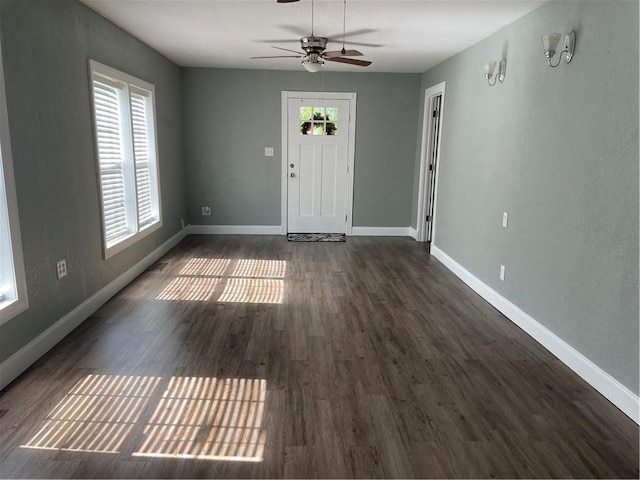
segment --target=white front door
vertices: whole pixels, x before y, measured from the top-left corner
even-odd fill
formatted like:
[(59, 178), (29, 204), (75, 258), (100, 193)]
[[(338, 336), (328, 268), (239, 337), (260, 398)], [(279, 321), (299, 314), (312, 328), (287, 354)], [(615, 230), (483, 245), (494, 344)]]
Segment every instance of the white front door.
[(299, 98), (287, 98), (287, 160), (286, 169), (287, 195), (287, 231), (293, 233), (345, 233), (350, 211), (349, 194), (352, 190), (352, 177), (349, 173), (350, 141), (354, 129), (350, 128), (350, 99), (332, 98), (325, 94), (318, 98), (303, 96)]

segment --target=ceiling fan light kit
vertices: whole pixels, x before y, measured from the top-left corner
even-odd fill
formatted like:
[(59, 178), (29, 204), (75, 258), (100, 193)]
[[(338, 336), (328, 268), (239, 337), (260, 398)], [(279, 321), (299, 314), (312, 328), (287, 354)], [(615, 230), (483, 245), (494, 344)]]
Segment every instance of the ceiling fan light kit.
[[(326, 61), (341, 63), (357, 66), (365, 67), (370, 65), (371, 61), (348, 58), (355, 56), (362, 56), (362, 53), (356, 50), (346, 49), (344, 39), (346, 28), (346, 0), (344, 0), (343, 33), (342, 49), (338, 51), (325, 51), (329, 40), (328, 38), (315, 36), (313, 28), (313, 8), (314, 2), (312, 0), (311, 5), (311, 35), (299, 39), (302, 52), (285, 48), (277, 47), (272, 47), (294, 53), (297, 55), (263, 56), (250, 58), (255, 59), (278, 58), (302, 58), (302, 65), (309, 73), (315, 73), (321, 70)], [(292, 3), (299, 0), (277, 0), (277, 3)]]
[(320, 60), (316, 54), (311, 54), (301, 62), (303, 66), (308, 72), (312, 73), (316, 73), (321, 70), (322, 66), (324, 65), (324, 61)]

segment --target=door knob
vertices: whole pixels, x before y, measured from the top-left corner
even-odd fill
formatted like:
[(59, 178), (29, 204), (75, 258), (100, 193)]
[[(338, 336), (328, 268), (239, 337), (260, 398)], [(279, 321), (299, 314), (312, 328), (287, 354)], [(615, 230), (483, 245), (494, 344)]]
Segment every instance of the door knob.
[(292, 163), (290, 164), (290, 168), (294, 168), (295, 165)]
[(290, 177), (292, 178), (295, 177), (295, 173), (290, 173)]

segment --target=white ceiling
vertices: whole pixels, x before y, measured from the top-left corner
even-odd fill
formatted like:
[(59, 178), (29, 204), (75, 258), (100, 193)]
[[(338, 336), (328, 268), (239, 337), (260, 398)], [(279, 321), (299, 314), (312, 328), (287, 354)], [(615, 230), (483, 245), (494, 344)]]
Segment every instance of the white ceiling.
[[(299, 50), (299, 38), (311, 33), (311, 0), (301, 0), (297, 3), (279, 4), (274, 0), (80, 0), (85, 4), (181, 66), (190, 67), (247, 68), (290, 70), (302, 69), (299, 58), (250, 60), (252, 56), (288, 54), (270, 47), (275, 46)], [(366, 68), (327, 62), (324, 70), (339, 71), (395, 72), (421, 73), (451, 56), (469, 47), (543, 4), (546, 0), (478, 0), (470, 1), (448, 0), (348, 0), (346, 18), (347, 48), (356, 48), (364, 54), (361, 58), (372, 61), (372, 65)], [(343, 26), (343, 0), (314, 0), (314, 35), (329, 37), (328, 50), (340, 50)]]

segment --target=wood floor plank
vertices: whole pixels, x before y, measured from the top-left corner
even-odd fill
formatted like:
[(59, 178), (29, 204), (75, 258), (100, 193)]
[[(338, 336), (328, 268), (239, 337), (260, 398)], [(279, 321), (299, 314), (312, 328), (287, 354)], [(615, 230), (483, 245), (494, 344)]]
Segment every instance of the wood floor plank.
[(0, 478), (638, 478), (638, 426), (430, 256), (424, 246), (406, 238), (349, 237), (345, 243), (293, 243), (280, 236), (200, 236), (189, 236), (160, 260), (166, 267), (144, 272), (0, 393)]

